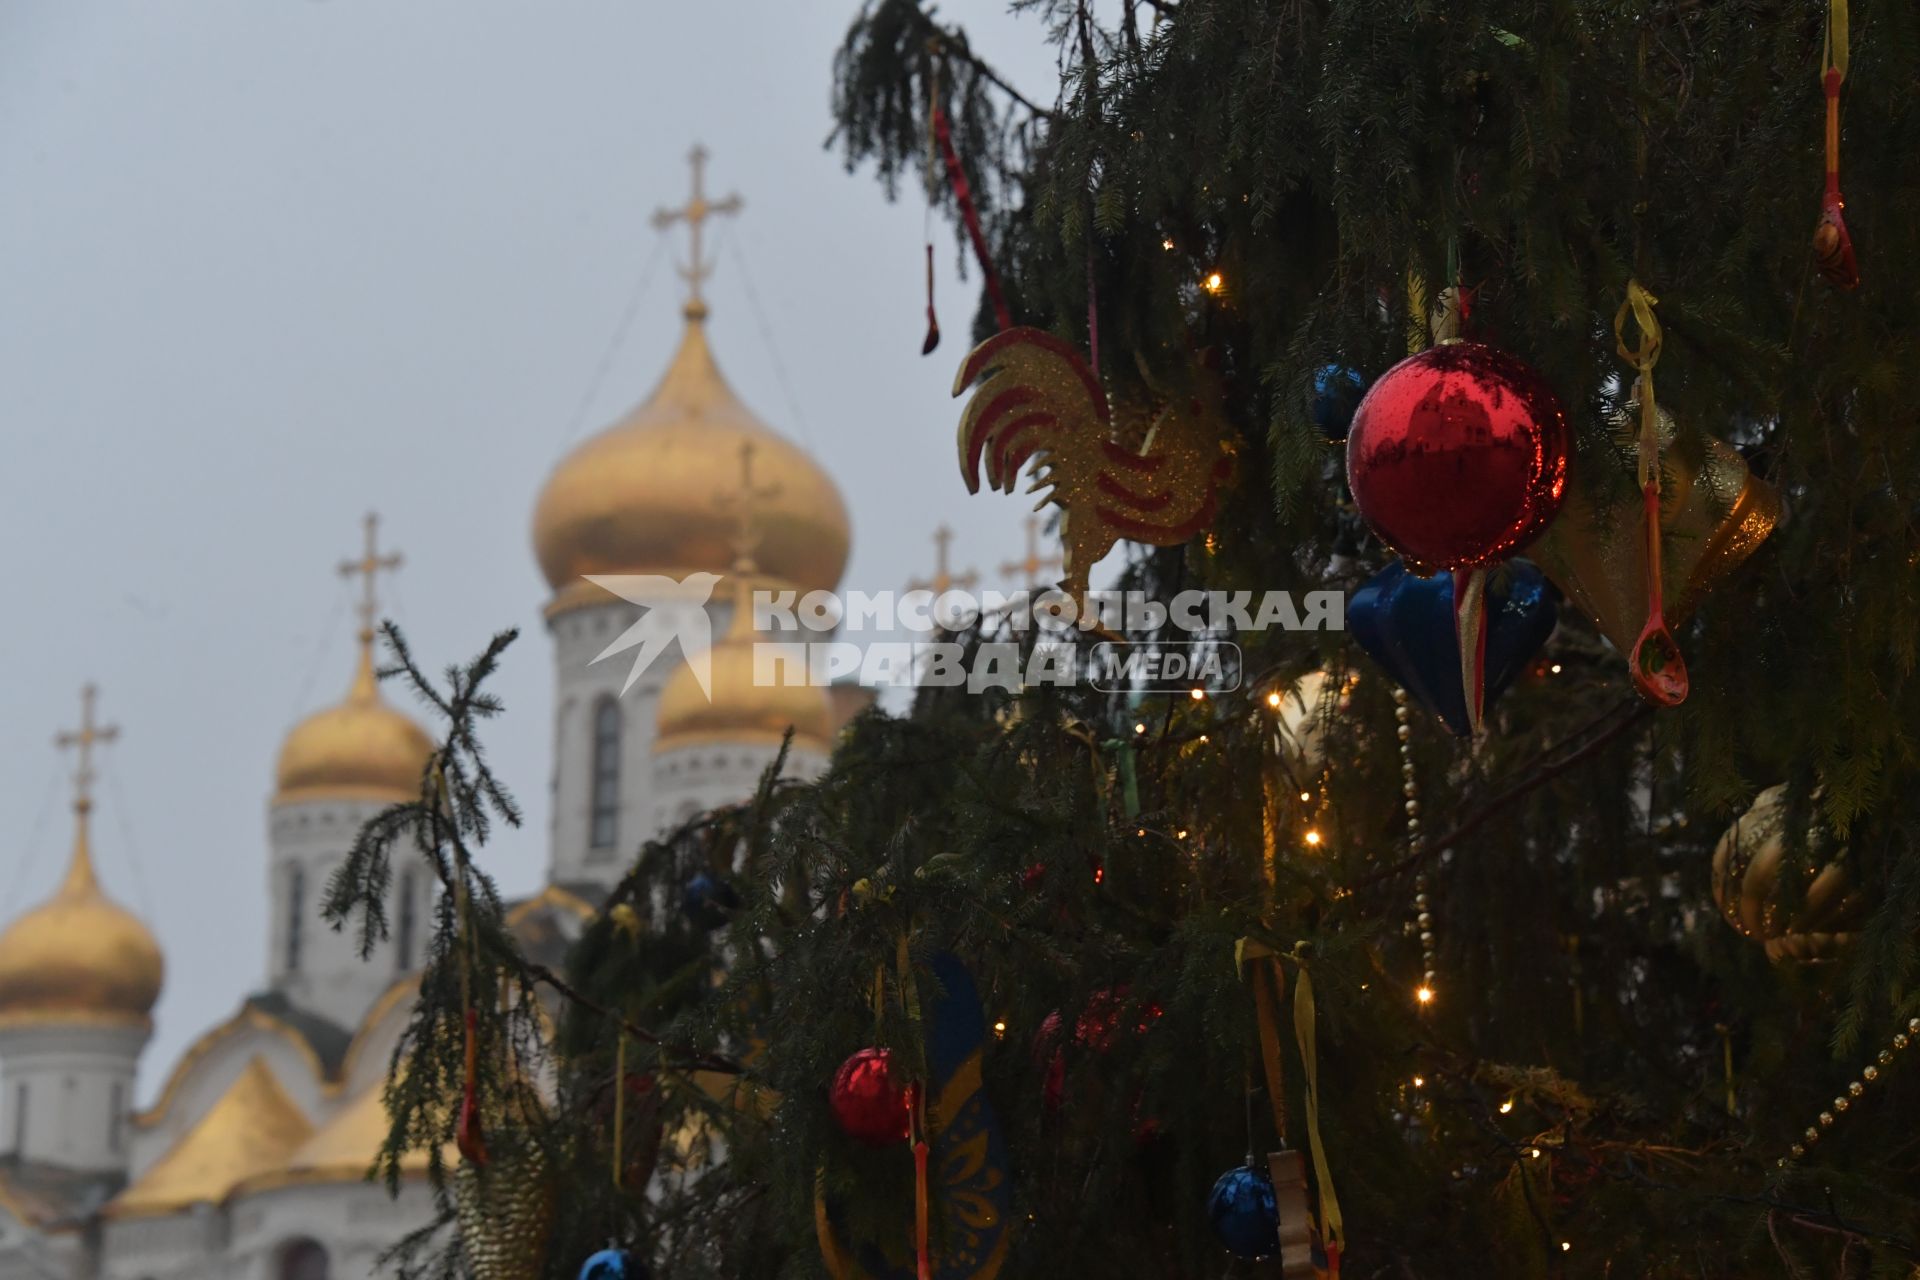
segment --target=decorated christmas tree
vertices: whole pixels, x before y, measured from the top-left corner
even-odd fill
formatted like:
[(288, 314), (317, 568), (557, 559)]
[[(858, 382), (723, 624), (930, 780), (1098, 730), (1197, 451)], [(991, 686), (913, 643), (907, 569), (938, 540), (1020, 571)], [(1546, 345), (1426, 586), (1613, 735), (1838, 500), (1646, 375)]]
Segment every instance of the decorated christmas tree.
[[(1756, 0), (1033, 2), (1063, 71), (1057, 94), (1010, 84), (924, 5), (876, 0), (854, 22), (835, 72), (838, 146), (896, 196), (933, 200), (982, 285), (972, 356), (925, 337), (957, 369), (958, 482), (1013, 487), (1036, 467), (1067, 555), (1064, 598), (1087, 605), (1093, 562), (1117, 545), (1122, 587), (1167, 604), (1184, 592), (1341, 594), (1344, 630), (1142, 615), (1051, 633), (986, 616), (954, 638), (965, 646), (1176, 642), (1236, 654), (1237, 681), (1103, 691), (1085, 683), (923, 689), (908, 713), (857, 719), (818, 781), (779, 782), (649, 844), (564, 965), (522, 954), (485, 872), (487, 824), (514, 811), (481, 756), (493, 651), (434, 689), (448, 737), (422, 798), (370, 827), (331, 898), (338, 919), (376, 932), (391, 860), (424, 848), (447, 886), (418, 1014), (394, 1061), (390, 1174), (407, 1148), (431, 1151), (448, 1224), (403, 1246), (410, 1274), (984, 1280), (996, 1276), (1908, 1276), (1920, 1262), (1919, 1068), (1902, 1053), (1920, 1032), (1919, 774), (1920, 516), (1920, 8)], [(904, 316), (900, 359), (922, 339)]]

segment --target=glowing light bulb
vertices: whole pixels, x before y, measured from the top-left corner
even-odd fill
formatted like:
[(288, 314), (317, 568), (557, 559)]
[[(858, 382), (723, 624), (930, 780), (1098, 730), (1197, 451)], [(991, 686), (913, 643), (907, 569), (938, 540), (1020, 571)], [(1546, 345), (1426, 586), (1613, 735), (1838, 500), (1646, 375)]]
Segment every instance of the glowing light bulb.
[(1200, 701), (1205, 699), (1206, 695), (1204, 690), (1198, 687), (1195, 687), (1190, 690), (1190, 698), (1196, 701)]
[(1003, 1038), (1007, 1029), (1007, 1023), (1003, 1020), (998, 1020), (993, 1025), (993, 1032), (997, 1038)]
[(1571, 1250), (1572, 1246), (1570, 1241), (1562, 1241), (1559, 1246), (1563, 1252), (1568, 1252)]
[(1283, 696), (1276, 690), (1268, 693), (1266, 697), (1267, 704), (1273, 708), (1278, 708), (1281, 704)]
[(1224, 280), (1221, 272), (1215, 271), (1207, 275), (1203, 283), (1205, 288), (1209, 293), (1218, 294), (1223, 290)]
[(1512, 1111), (1514, 1102), (1510, 1099), (1500, 1103), (1498, 1109), (1501, 1114), (1507, 1114)]
[(1424, 1087), (1425, 1081), (1423, 1076), (1415, 1075), (1412, 1079), (1412, 1084), (1416, 1089)]
[(1310, 846), (1318, 846), (1322, 841), (1322, 835), (1315, 829), (1309, 829), (1305, 834), (1304, 838), (1306, 843)]
[(1135, 734), (1144, 734), (1146, 731), (1146, 725), (1142, 722), (1137, 722), (1134, 728)]
[(1171, 252), (1176, 247), (1172, 236), (1163, 237), (1162, 244), (1163, 250)]
[(1556, 675), (1562, 673), (1562, 665), (1558, 663), (1554, 663), (1549, 668), (1551, 673)]
[(1299, 799), (1303, 802), (1310, 802), (1311, 796), (1309, 792), (1304, 791), (1299, 794)]
[(1416, 1000), (1423, 1005), (1429, 1004), (1435, 999), (1435, 993), (1432, 987), (1423, 984), (1416, 991)]

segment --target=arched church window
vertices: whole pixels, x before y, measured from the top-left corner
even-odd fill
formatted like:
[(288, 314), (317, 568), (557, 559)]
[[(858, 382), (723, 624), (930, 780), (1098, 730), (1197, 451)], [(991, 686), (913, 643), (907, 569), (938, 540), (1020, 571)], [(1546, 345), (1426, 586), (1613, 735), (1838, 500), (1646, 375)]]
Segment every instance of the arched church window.
[(410, 868), (403, 871), (399, 879), (398, 901), (396, 912), (396, 962), (398, 969), (404, 972), (412, 969), (416, 920), (416, 872)]
[(302, 956), (305, 888), (304, 867), (296, 865), (290, 869), (288, 888), (287, 921), (285, 967), (290, 972), (299, 972)]
[(277, 1280), (329, 1280), (330, 1274), (328, 1254), (322, 1245), (310, 1239), (293, 1241), (282, 1250)]
[(600, 699), (594, 711), (590, 843), (595, 848), (610, 847), (616, 843), (619, 796), (622, 714), (617, 701), (611, 697)]

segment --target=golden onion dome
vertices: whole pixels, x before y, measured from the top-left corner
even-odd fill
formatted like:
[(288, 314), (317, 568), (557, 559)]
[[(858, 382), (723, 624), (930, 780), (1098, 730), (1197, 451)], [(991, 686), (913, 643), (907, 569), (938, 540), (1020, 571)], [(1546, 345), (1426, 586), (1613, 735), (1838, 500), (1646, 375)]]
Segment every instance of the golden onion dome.
[(541, 569), (556, 593), (548, 613), (611, 598), (582, 577), (591, 574), (660, 574), (678, 578), (697, 571), (724, 573), (732, 562), (741, 447), (752, 446), (757, 487), (753, 512), (765, 539), (760, 571), (802, 589), (831, 589), (838, 584), (850, 549), (848, 511), (835, 483), (804, 451), (767, 427), (735, 396), (714, 361), (705, 332), (705, 306), (696, 298), (686, 309), (687, 324), (680, 348), (659, 384), (645, 403), (571, 453), (555, 468), (539, 497), (534, 517), (534, 545)]
[(362, 629), (357, 671), (346, 699), (305, 719), (290, 732), (281, 749), (277, 765), (275, 804), (320, 799), (354, 799), (388, 802), (406, 801), (419, 796), (422, 772), (436, 744), (414, 720), (389, 706), (380, 696), (372, 659), (372, 632)]
[(137, 917), (108, 898), (97, 883), (87, 834), (89, 805), (84, 797), (76, 802), (76, 834), (70, 865), (62, 885), (50, 900), (18, 919), (0, 935), (0, 1027), (80, 1022), (146, 1025), (163, 983), (165, 961), (153, 935)]
[(794, 732), (794, 746), (826, 754), (831, 750), (833, 716), (828, 690), (815, 684), (779, 684), (777, 666), (765, 682), (756, 681), (755, 643), (764, 638), (752, 628), (747, 578), (739, 576), (733, 619), (727, 635), (707, 651), (709, 683), (703, 690), (692, 662), (683, 662), (664, 683), (657, 708), (657, 724), (653, 750), (658, 753), (719, 742), (777, 745), (790, 727)]

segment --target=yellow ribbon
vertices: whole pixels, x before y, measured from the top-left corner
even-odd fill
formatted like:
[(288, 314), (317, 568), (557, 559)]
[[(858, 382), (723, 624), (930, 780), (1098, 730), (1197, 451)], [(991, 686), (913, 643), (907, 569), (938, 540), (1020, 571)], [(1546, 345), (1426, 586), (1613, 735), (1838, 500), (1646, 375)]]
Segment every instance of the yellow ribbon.
[(1341, 1249), (1344, 1243), (1343, 1220), (1327, 1161), (1319, 1124), (1319, 1102), (1314, 994), (1308, 967), (1300, 950), (1296, 949), (1299, 976), (1295, 993), (1295, 1028), (1305, 1075), (1306, 1115), (1309, 1140), (1319, 1193), (1323, 1242), (1330, 1254)]
[(1428, 326), (1428, 297), (1425, 279), (1418, 269), (1410, 268), (1407, 277), (1408, 318), (1407, 323), (1408, 355), (1414, 355), (1430, 346)]
[[(1621, 357), (1638, 372), (1637, 394), (1642, 418), (1638, 444), (1638, 480), (1643, 491), (1650, 482), (1658, 493), (1658, 423), (1652, 373), (1661, 353), (1662, 333), (1653, 311), (1659, 300), (1635, 280), (1629, 280), (1625, 299), (1617, 312), (1614, 324), (1618, 351)], [(1625, 327), (1630, 313), (1639, 330), (1638, 349), (1628, 347)]]
[(1320, 1203), (1320, 1230), (1324, 1246), (1335, 1253), (1344, 1245), (1344, 1226), (1320, 1130), (1315, 999), (1306, 958), (1307, 944), (1301, 942), (1287, 958), (1256, 938), (1240, 938), (1235, 945), (1235, 968), (1244, 977), (1251, 963), (1263, 1066), (1277, 1134), (1283, 1145), (1287, 1142), (1287, 1122), (1277, 1012), (1284, 985), (1281, 959), (1291, 958), (1300, 970), (1295, 990), (1294, 1029), (1305, 1076), (1306, 1124)]
[(1849, 21), (1847, 0), (1830, 0), (1829, 4), (1821, 78), (1823, 84), (1827, 69), (1837, 70), (1843, 80), (1847, 73), (1849, 56)]

